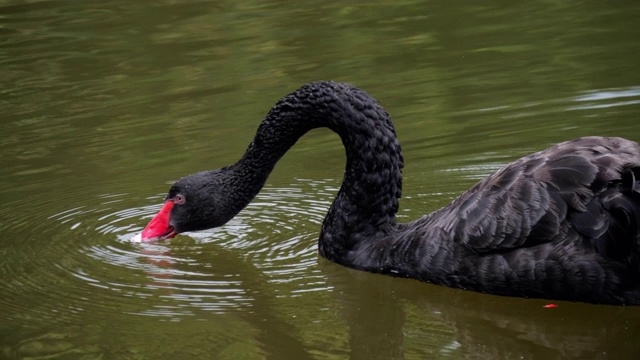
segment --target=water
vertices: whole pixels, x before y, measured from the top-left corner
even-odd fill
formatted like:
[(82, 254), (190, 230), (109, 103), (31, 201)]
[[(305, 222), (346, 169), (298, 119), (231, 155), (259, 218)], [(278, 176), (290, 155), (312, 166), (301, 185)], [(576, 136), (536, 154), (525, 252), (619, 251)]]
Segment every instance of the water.
[(375, 4), (183, 1), (144, 3), (117, 1), (0, 1), (0, 93), (3, 169), (0, 173), (0, 257), (0, 358), (126, 359), (157, 358), (279, 359), (372, 358), (636, 358), (640, 352), (640, 309), (560, 302), (557, 309), (543, 309), (549, 301), (489, 296), (349, 270), (318, 257), (316, 243), (321, 220), (339, 186), (345, 158), (338, 137), (326, 130), (316, 130), (304, 137), (280, 162), (259, 197), (227, 226), (154, 244), (135, 245), (128, 241), (157, 211), (170, 182), (186, 174), (235, 162), (248, 144), (260, 119), (281, 96), (310, 80), (333, 79), (355, 83), (380, 100), (392, 115), (405, 153), (405, 182), (400, 219), (408, 221), (444, 205), (479, 179), (510, 161), (554, 143), (584, 135), (618, 135), (639, 141), (640, 85), (640, 29), (637, 24), (640, 7), (636, 1), (582, 3), (538, 1), (505, 4), (497, 1), (477, 3), (390, 1)]

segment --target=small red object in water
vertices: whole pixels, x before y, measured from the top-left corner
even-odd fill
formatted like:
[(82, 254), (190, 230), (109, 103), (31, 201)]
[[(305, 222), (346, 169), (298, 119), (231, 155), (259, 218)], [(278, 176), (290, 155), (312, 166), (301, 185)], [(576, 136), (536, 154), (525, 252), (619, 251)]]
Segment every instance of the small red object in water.
[(550, 304), (544, 305), (543, 307), (548, 309), (552, 308), (556, 308), (559, 306), (557, 305), (552, 303)]

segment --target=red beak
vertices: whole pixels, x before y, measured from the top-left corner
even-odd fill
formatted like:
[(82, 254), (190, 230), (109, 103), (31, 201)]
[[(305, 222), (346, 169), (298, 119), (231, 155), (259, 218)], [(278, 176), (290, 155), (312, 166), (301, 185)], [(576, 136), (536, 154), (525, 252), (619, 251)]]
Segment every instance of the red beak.
[(169, 200), (164, 203), (162, 208), (143, 230), (141, 234), (141, 240), (143, 241), (155, 239), (165, 239), (172, 238), (177, 234), (172, 226), (171, 228), (169, 221), (171, 209), (174, 205), (173, 200)]

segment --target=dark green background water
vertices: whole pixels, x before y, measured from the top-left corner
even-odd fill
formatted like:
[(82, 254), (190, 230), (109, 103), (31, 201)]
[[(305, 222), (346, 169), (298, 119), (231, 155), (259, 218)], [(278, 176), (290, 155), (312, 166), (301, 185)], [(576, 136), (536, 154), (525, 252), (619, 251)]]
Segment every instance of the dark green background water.
[(0, 1), (0, 149), (3, 158), (0, 179), (0, 358), (126, 359), (193, 358), (243, 359), (542, 358), (637, 358), (640, 354), (640, 309), (559, 302), (558, 309), (543, 309), (549, 301), (495, 297), (354, 271), (318, 258), (316, 241), (322, 219), (340, 183), (345, 157), (338, 137), (322, 129), (306, 135), (283, 159), (256, 200), (227, 226), (203, 233), (183, 235), (159, 244), (133, 245), (129, 241), (158, 209), (169, 183), (183, 175), (232, 163), (243, 153), (264, 113), (282, 96), (309, 81), (328, 79), (352, 82), (379, 99), (393, 116), (406, 160), (401, 220), (411, 220), (444, 205), (479, 179), (511, 160), (561, 141), (585, 135), (617, 135), (640, 141), (640, 1), (387, 1), (383, 2), (195, 1), (4, 1)]

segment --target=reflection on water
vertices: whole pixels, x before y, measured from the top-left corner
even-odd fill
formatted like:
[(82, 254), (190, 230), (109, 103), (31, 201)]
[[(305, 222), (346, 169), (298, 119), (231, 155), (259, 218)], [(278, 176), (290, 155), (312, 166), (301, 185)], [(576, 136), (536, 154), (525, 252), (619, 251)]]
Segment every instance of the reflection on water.
[(544, 301), (495, 297), (354, 271), (320, 259), (315, 246), (322, 219), (340, 184), (345, 159), (339, 138), (327, 130), (316, 130), (304, 137), (279, 163), (264, 190), (246, 210), (224, 227), (150, 244), (133, 244), (129, 241), (156, 212), (170, 183), (182, 175), (235, 162), (245, 149), (259, 121), (278, 98), (309, 80), (332, 79), (353, 82), (380, 100), (391, 113), (404, 151), (406, 167), (400, 220), (411, 220), (444, 205), (478, 180), (514, 159), (554, 143), (585, 135), (623, 136), (639, 141), (640, 86), (638, 4), (524, 2), (508, 6), (493, 0), (481, 5), (410, 1), (369, 4), (264, 2), (163, 1), (147, 4), (118, 1), (91, 2), (11, 1), (0, 3), (0, 93), (3, 169), (0, 173), (0, 231), (3, 235), (0, 251), (0, 358), (248, 358), (295, 359), (318, 358), (636, 358), (640, 351), (640, 309), (563, 303), (556, 309), (543, 309)]
[[(319, 226), (328, 208), (333, 190), (326, 192), (321, 189), (323, 182), (303, 180), (292, 188), (265, 189), (246, 210), (223, 228), (191, 234), (189, 243), (181, 243), (179, 238), (171, 243), (167, 242), (130, 244), (131, 237), (142, 229), (137, 224), (139, 220), (151, 218), (158, 210), (156, 205), (135, 209), (127, 209), (97, 216), (98, 225), (85, 227), (76, 219), (85, 217), (90, 213), (104, 213), (97, 209), (86, 211), (76, 207), (50, 217), (59, 223), (85, 235), (95, 232), (117, 237), (118, 243), (97, 244), (74, 250), (75, 255), (66, 266), (66, 270), (75, 278), (85, 281), (87, 285), (111, 291), (116, 297), (162, 298), (162, 302), (136, 313), (144, 315), (163, 316), (174, 320), (181, 316), (193, 316), (202, 310), (224, 313), (228, 307), (241, 308), (249, 306), (251, 301), (240, 272), (225, 267), (207, 247), (208, 243), (215, 243), (221, 252), (233, 254), (235, 261), (249, 262), (259, 258), (259, 267), (267, 282), (280, 283), (293, 283), (292, 297), (301, 292), (326, 291), (321, 275), (310, 273), (301, 275), (317, 261), (314, 231), (304, 236), (296, 225), (302, 218), (308, 224)], [(102, 272), (102, 266), (95, 267), (94, 260), (119, 270), (125, 268), (137, 276), (120, 279), (121, 274), (114, 273), (115, 277)], [(265, 225), (272, 228), (269, 233), (284, 237), (281, 242), (271, 245), (267, 243), (268, 239), (258, 228)], [(102, 196), (104, 208), (117, 202), (117, 195)], [(321, 190), (313, 195), (327, 198), (322, 200), (308, 198), (304, 191), (313, 188)], [(287, 240), (287, 234), (296, 234)]]
[[(307, 352), (291, 334), (287, 333), (288, 325), (275, 316), (272, 303), (276, 296), (270, 295), (269, 284), (289, 284), (291, 289), (285, 296), (294, 298), (302, 293), (325, 292), (329, 290), (323, 277), (317, 270), (309, 271), (317, 259), (313, 234), (301, 235), (295, 224), (302, 219), (312, 225), (319, 226), (335, 189), (325, 187), (322, 181), (301, 180), (290, 188), (265, 189), (249, 207), (228, 226), (214, 231), (196, 233), (168, 242), (132, 244), (130, 238), (141, 229), (139, 220), (150, 218), (158, 210), (156, 205), (107, 213), (122, 195), (100, 196), (102, 203), (96, 208), (78, 207), (61, 212), (50, 217), (56, 225), (82, 238), (98, 232), (118, 241), (54, 249), (46, 258), (47, 277), (55, 276), (59, 280), (56, 285), (61, 290), (53, 292), (43, 289), (42, 274), (26, 283), (14, 278), (13, 286), (5, 287), (2, 303), (12, 307), (11, 321), (24, 321), (30, 316), (37, 322), (47, 319), (62, 327), (70, 322), (106, 319), (113, 314), (133, 316), (126, 322), (141, 323), (135, 316), (152, 317), (160, 321), (181, 322), (186, 317), (199, 321), (209, 321), (213, 315), (229, 315), (232, 322), (246, 323), (264, 333), (257, 337), (259, 347), (273, 355), (307, 358)], [(44, 356), (93, 352), (76, 345), (84, 335), (73, 332), (39, 335), (19, 342), (18, 347), (4, 348), (6, 356)], [(290, 239), (269, 248), (265, 235), (259, 229), (261, 224), (277, 227), (275, 233), (285, 236), (295, 234)], [(39, 310), (13, 300), (26, 291), (48, 299)], [(218, 331), (218, 346), (232, 340), (221, 327)], [(305, 191), (316, 187), (318, 197), (310, 199)], [(91, 219), (91, 223), (83, 224), (82, 218)], [(258, 259), (259, 268), (251, 264)], [(250, 342), (248, 337), (241, 342)]]
[(640, 100), (633, 98), (638, 98), (640, 95), (640, 87), (634, 87), (627, 89), (613, 89), (598, 91), (592, 91), (585, 95), (577, 96), (574, 101), (583, 102), (586, 104), (569, 108), (572, 110), (586, 110), (621, 106), (636, 105), (640, 104)]

